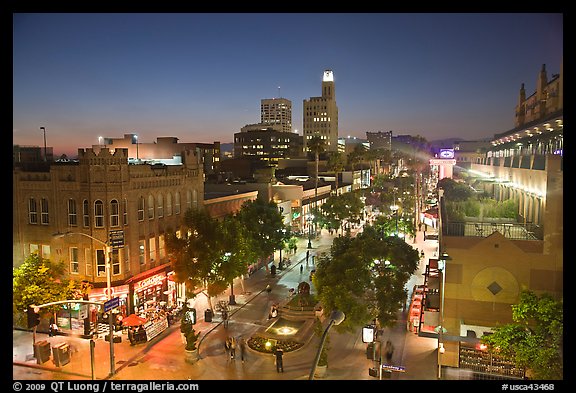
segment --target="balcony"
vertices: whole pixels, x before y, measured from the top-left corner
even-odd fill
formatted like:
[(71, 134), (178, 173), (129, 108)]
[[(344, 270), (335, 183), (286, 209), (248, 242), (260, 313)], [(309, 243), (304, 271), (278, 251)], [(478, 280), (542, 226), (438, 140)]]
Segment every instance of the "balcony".
[(443, 235), (457, 237), (461, 236), (472, 237), (486, 237), (497, 231), (509, 239), (514, 240), (543, 240), (543, 232), (540, 226), (530, 223), (499, 222), (487, 221), (468, 221), (466, 222), (449, 222), (444, 225)]

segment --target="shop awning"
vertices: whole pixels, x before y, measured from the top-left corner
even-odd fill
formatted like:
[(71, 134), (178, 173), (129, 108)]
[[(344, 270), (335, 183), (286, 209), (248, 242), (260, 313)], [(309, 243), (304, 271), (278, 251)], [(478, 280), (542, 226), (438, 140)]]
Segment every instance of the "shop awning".
[(170, 262), (164, 264), (159, 266), (140, 273), (133, 276), (126, 280), (125, 283), (129, 284), (130, 283), (137, 282), (144, 279), (149, 277), (157, 273), (169, 270), (171, 266)]
[(127, 326), (138, 326), (142, 325), (147, 322), (147, 319), (138, 316), (134, 314), (130, 314), (130, 315), (122, 320), (122, 325)]

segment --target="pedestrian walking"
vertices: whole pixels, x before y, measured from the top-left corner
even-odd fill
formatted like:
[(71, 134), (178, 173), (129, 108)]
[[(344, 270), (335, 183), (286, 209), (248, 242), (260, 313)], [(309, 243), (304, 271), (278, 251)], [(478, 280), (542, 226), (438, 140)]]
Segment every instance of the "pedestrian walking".
[(233, 336), (231, 336), (230, 339), (230, 359), (233, 360), (235, 359), (236, 345), (236, 338)]
[(228, 313), (226, 309), (222, 310), (222, 317), (224, 328), (227, 328), (228, 326)]
[(265, 289), (268, 294), (270, 294), (272, 289), (270, 285), (271, 284), (267, 284), (266, 288)]
[(230, 351), (230, 344), (231, 346), (230, 338), (228, 335), (225, 339), (224, 344), (225, 351), (228, 358)]
[(422, 258), (426, 257), (425, 256), (424, 250), (421, 250), (420, 257)]
[(242, 363), (244, 363), (246, 358), (246, 341), (244, 337), (241, 337), (239, 341), (240, 354)]
[(309, 256), (310, 252), (309, 254), (309, 250), (307, 250), (306, 253), (306, 263), (308, 267)]
[(283, 367), (283, 351), (281, 348), (277, 347), (274, 353), (275, 359), (275, 363), (277, 372), (284, 372)]
[(394, 350), (394, 346), (392, 344), (390, 340), (387, 340), (385, 347), (385, 351), (386, 357), (387, 362), (389, 363), (391, 362)]
[(303, 265), (300, 265), (300, 274), (304, 273), (303, 272)]

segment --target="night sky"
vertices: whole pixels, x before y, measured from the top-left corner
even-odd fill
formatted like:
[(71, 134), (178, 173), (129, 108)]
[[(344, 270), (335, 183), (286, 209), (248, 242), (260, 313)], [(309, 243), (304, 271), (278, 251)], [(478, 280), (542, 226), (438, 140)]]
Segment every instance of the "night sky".
[(563, 54), (563, 15), (548, 13), (481, 13), (409, 14), (314, 13), (13, 13), (13, 144), (43, 146), (43, 133), (39, 128), (46, 127), (47, 146), (53, 146), (55, 155), (77, 156), (77, 149), (98, 144), (98, 136), (118, 138), (127, 133), (138, 133), (140, 142), (151, 143), (161, 136), (176, 136), (182, 142), (232, 142), (234, 133), (246, 125), (260, 122), (260, 99), (280, 96), (292, 100), (293, 130), (302, 133), (302, 101), (320, 95), (322, 75), (325, 69), (333, 69), (339, 113), (339, 135), (365, 138), (367, 131), (391, 131), (395, 134), (421, 135), (429, 141), (454, 137), (472, 140), (489, 138), (514, 127), (514, 112), (521, 84), (525, 83), (527, 95), (534, 93), (539, 70), (545, 63), (549, 78), (560, 71)]

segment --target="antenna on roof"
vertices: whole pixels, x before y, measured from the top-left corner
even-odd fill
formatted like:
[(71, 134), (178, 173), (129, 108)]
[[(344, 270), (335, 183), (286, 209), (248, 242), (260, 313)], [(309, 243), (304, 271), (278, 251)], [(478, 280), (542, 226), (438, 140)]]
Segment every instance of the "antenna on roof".
[(278, 86), (278, 98), (281, 98), (280, 90), (280, 86)]

